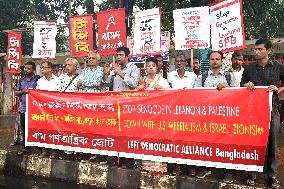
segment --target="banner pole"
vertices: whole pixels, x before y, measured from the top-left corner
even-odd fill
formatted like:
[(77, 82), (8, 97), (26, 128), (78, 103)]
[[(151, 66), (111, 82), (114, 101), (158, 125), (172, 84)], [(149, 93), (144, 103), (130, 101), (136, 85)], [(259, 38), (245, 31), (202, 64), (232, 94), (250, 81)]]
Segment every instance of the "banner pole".
[(190, 63), (191, 65), (191, 69), (193, 73), (193, 49), (190, 49), (191, 56), (190, 54), (191, 58), (191, 62)]

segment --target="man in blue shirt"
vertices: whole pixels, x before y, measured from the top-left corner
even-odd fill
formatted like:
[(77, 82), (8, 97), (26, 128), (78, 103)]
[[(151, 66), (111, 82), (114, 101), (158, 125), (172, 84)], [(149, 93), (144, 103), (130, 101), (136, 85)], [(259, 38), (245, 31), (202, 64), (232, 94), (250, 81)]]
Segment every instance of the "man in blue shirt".
[[(20, 119), (20, 124), (22, 132), (23, 132), (23, 136), (25, 136), (25, 122), (26, 102), (26, 95), (28, 91), (28, 89), (35, 89), (37, 85), (37, 82), (38, 78), (35, 74), (36, 66), (34, 62), (30, 61), (26, 63), (25, 62), (24, 71), (24, 77), (20, 79), (18, 83), (16, 88), (15, 95), (19, 97), (20, 105), (19, 109)], [(18, 155), (22, 155), (27, 153), (29, 151), (28, 150), (25, 146), (25, 138), (24, 141), (24, 145), (23, 149), (18, 152)]]

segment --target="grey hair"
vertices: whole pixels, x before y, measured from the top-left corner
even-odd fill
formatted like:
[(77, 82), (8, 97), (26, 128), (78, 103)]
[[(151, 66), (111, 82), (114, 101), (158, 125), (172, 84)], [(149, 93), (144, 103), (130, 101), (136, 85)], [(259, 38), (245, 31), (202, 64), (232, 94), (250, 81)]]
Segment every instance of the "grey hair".
[(64, 61), (66, 62), (68, 61), (72, 61), (72, 62), (76, 67), (76, 71), (79, 72), (81, 71), (81, 68), (79, 63), (77, 59), (73, 58), (68, 58)]

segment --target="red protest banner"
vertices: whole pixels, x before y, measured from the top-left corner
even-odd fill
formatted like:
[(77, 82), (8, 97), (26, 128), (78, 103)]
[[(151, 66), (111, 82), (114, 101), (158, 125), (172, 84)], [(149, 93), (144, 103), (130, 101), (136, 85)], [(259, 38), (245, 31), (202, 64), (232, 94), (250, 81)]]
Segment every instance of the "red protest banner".
[(83, 57), (87, 56), (89, 51), (93, 49), (93, 19), (92, 15), (82, 15), (78, 16), (71, 16), (69, 17), (70, 27), (70, 45), (73, 57)]
[(8, 35), (8, 44), (7, 49), (6, 68), (6, 72), (11, 73), (20, 73), (21, 70), (20, 66), (22, 61), (22, 57), (21, 38), (21, 33), (19, 32), (9, 32)]
[(215, 89), (206, 89), (155, 91), (134, 91), (85, 94), (81, 93), (65, 93), (30, 90), (28, 96), (27, 120), (28, 124), (27, 145), (33, 146), (48, 147), (65, 150), (80, 151), (88, 153), (97, 153), (111, 155), (117, 155), (125, 157), (131, 157), (166, 162), (171, 162), (194, 165), (254, 171), (262, 171), (264, 162), (269, 129), (271, 95), (263, 87), (252, 91), (245, 89), (232, 89), (219, 91)]
[(223, 52), (228, 52), (242, 49), (246, 48), (244, 28), (242, 12), (242, 0), (219, 0), (209, 5), (210, 7), (210, 14), (211, 36), (211, 42), (213, 50), (220, 50)]
[(104, 11), (99, 12), (97, 13), (98, 35), (100, 54), (105, 55), (109, 55), (116, 54), (116, 50), (117, 48), (122, 46), (126, 46), (127, 42), (126, 38), (126, 34), (125, 13), (125, 9), (123, 8), (118, 8), (120, 9), (115, 9)]

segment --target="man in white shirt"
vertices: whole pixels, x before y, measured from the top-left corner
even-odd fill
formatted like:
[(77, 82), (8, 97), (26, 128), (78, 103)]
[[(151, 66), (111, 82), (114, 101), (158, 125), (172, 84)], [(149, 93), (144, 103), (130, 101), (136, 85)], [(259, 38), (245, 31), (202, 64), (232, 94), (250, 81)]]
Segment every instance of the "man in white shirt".
[(58, 81), (58, 77), (53, 74), (52, 71), (52, 63), (48, 61), (45, 61), (41, 63), (41, 71), (43, 75), (39, 80), (38, 80), (36, 89), (43, 90), (54, 91), (56, 90), (56, 86)]
[(239, 87), (240, 85), (240, 81), (241, 83), (242, 76), (244, 69), (242, 66), (243, 64), (243, 56), (241, 52), (242, 51), (235, 51), (232, 55), (232, 72), (236, 79), (236, 81), (238, 85)]
[(186, 89), (193, 88), (195, 79), (196, 79), (196, 74), (192, 72), (185, 71), (186, 64), (186, 60), (184, 56), (182, 55), (177, 55), (175, 59), (175, 64), (176, 70), (169, 73), (167, 79), (173, 89)]
[[(52, 71), (52, 63), (48, 61), (43, 61), (41, 64), (41, 71), (43, 75), (38, 81), (37, 84), (36, 89), (42, 90), (55, 91), (56, 91), (56, 87), (58, 82), (58, 77), (53, 74)], [(49, 150), (42, 148), (42, 153), (38, 156), (41, 158), (42, 158), (47, 155), (47, 154)], [(52, 158), (57, 156), (54, 150), (50, 151), (52, 152), (51, 156)]]

